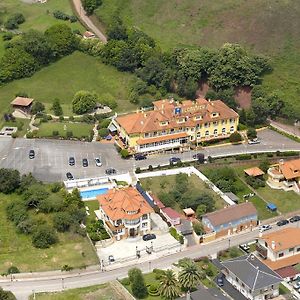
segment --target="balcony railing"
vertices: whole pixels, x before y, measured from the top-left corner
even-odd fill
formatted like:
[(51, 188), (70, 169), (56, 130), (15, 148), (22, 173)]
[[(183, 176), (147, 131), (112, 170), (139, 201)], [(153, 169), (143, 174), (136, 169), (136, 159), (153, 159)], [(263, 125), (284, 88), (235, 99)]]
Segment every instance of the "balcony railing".
[(138, 225), (140, 223), (140, 219), (137, 219), (133, 220), (125, 220), (125, 225), (133, 226), (134, 225)]

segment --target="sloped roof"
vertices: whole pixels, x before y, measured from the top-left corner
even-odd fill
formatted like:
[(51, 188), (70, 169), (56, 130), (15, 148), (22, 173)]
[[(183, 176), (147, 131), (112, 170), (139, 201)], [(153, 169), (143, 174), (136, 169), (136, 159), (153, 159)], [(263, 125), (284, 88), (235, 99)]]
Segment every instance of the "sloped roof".
[(286, 161), (282, 163), (279, 164), (279, 169), (286, 179), (291, 179), (300, 177), (300, 159), (296, 159), (294, 160)]
[(222, 265), (237, 277), (241, 281), (248, 287), (252, 290), (259, 290), (281, 282), (282, 280), (281, 276), (276, 273), (263, 263), (256, 257), (252, 254), (248, 254), (250, 255), (245, 255), (240, 257), (222, 262)]
[(248, 176), (255, 177), (260, 176), (265, 174), (261, 169), (257, 167), (252, 167), (254, 168), (245, 169), (244, 171)]
[(20, 97), (16, 97), (11, 103), (11, 105), (26, 106), (26, 107), (30, 105), (34, 100), (33, 98)]
[(226, 224), (240, 219), (249, 216), (258, 214), (257, 213), (257, 211), (254, 205), (250, 202), (247, 202), (239, 204), (230, 206), (210, 213), (204, 215), (203, 217), (206, 217), (210, 222), (213, 226), (218, 226), (222, 224)]
[(181, 217), (181, 216), (178, 212), (173, 209), (169, 207), (165, 207), (160, 210), (165, 214), (171, 219), (177, 219)]
[[(144, 198), (136, 189), (132, 187), (121, 189), (113, 189), (109, 190), (106, 194), (100, 195), (97, 198), (101, 208), (103, 209), (106, 214), (110, 219), (115, 221), (121, 219), (136, 219), (140, 217), (144, 214), (150, 213), (154, 211), (153, 210)], [(137, 212), (133, 214), (127, 212)]]

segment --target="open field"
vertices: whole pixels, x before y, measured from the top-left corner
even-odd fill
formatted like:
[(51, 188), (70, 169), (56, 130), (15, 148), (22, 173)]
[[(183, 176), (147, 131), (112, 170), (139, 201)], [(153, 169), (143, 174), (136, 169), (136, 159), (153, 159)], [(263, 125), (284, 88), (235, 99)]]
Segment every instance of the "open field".
[(296, 110), (295, 116), (300, 115), (300, 104), (299, 97), (300, 84), (298, 75), (300, 70), (300, 20), (299, 16), (300, 10), (300, 1), (256, 0), (248, 1), (224, 0), (184, 0), (180, 1), (158, 0), (149, 1), (145, 0), (103, 0), (103, 5), (95, 12), (105, 26), (111, 23), (118, 12), (126, 24), (136, 26), (154, 38), (161, 47), (166, 50), (175, 47), (185, 46), (189, 47), (196, 46), (217, 48), (227, 42), (242, 44), (249, 49), (274, 57), (273, 65), (274, 71), (262, 82), (265, 89), (271, 91), (278, 90), (288, 106), (292, 105), (291, 110)]
[(97, 264), (98, 261), (95, 253), (87, 238), (81, 237), (81, 236), (69, 233), (59, 234), (59, 243), (47, 249), (38, 249), (32, 246), (31, 237), (23, 234), (17, 234), (15, 225), (6, 219), (6, 215), (5, 208), (9, 202), (19, 196), (15, 195), (16, 194), (8, 195), (0, 194), (0, 200), (1, 204), (0, 211), (0, 234), (1, 238), (0, 259), (0, 273), (5, 272), (12, 265), (17, 266), (21, 272), (39, 271), (43, 271), (59, 269), (66, 264), (73, 267), (81, 267), (89, 265)]
[[(45, 300), (97, 300), (106, 300), (110, 299), (119, 300), (123, 300), (122, 295), (120, 295), (113, 289), (109, 283), (105, 284), (97, 285), (84, 288), (73, 289), (62, 292), (44, 293), (40, 293), (36, 294), (36, 299)], [(34, 300), (33, 296), (31, 296), (29, 300)]]
[(62, 23), (67, 24), (73, 29), (78, 29), (82, 32), (86, 29), (78, 22), (72, 23), (54, 18), (52, 14), (54, 10), (59, 10), (69, 15), (73, 15), (72, 7), (69, 0), (51, 0), (44, 4), (34, 3), (36, 4), (28, 4), (23, 1), (19, 0), (2, 0), (0, 4), (0, 12), (5, 12), (2, 14), (4, 21), (11, 15), (15, 13), (22, 13), (25, 17), (26, 20), (25, 23), (21, 24), (19, 28), (22, 31), (26, 31), (30, 29), (34, 29), (42, 31), (55, 24)]
[[(175, 182), (176, 175), (171, 175), (169, 176), (157, 177), (142, 179), (141, 181), (143, 188), (152, 192), (157, 196), (162, 192), (167, 193), (172, 191), (176, 183)], [(216, 209), (222, 208), (227, 204), (220, 197), (209, 188), (208, 188), (204, 182), (199, 179), (196, 175), (193, 175), (188, 178), (188, 189), (190, 198), (194, 198), (201, 194), (206, 193), (210, 195), (214, 198), (215, 202)], [(180, 212), (179, 204), (177, 207), (173, 207)]]
[(95, 58), (84, 54), (80, 52), (76, 52), (71, 55), (63, 58), (57, 62), (35, 73), (32, 77), (14, 81), (0, 87), (0, 112), (9, 111), (9, 104), (14, 98), (16, 93), (21, 91), (26, 92), (29, 96), (50, 106), (55, 98), (59, 99), (64, 108), (68, 107), (68, 112), (72, 111), (71, 106), (72, 99), (75, 93), (80, 90), (96, 91), (100, 96), (104, 96), (110, 94), (115, 98), (118, 104), (117, 111), (125, 111), (134, 109), (136, 107), (128, 101), (128, 95), (131, 82), (135, 80), (135, 76), (131, 74), (118, 72), (115, 68), (102, 64)]

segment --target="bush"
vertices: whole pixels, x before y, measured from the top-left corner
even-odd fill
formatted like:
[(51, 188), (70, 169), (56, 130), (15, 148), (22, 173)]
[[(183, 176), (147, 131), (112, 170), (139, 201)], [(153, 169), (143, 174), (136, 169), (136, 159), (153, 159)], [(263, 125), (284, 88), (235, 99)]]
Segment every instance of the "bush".
[(64, 121), (64, 116), (60, 115), (62, 116), (59, 116), (59, 120), (60, 122)]
[(159, 296), (159, 284), (157, 283), (153, 283), (149, 286), (148, 291), (149, 295), (152, 296)]
[(247, 138), (251, 140), (255, 138), (257, 138), (257, 132), (255, 128), (249, 128), (247, 131)]
[(98, 96), (96, 93), (88, 92), (90, 91), (85, 91), (81, 90), (83, 91), (78, 91), (75, 95), (72, 102), (73, 112), (77, 114), (84, 114), (90, 112), (95, 108), (96, 104), (98, 101)]
[(204, 230), (203, 225), (199, 222), (194, 222), (193, 224), (193, 228), (194, 232), (198, 235), (203, 235), (205, 231)]
[(27, 132), (26, 137), (26, 138), (30, 139), (34, 137), (34, 136), (33, 132)]
[(70, 16), (69, 18), (69, 15), (68, 15), (63, 12), (59, 10), (55, 10), (53, 13), (53, 16), (57, 19), (65, 20), (69, 20)]
[(160, 280), (165, 273), (165, 271), (160, 269), (154, 269), (153, 272), (155, 274), (155, 278), (156, 280)]
[(251, 154), (240, 154), (242, 155), (237, 155), (236, 158), (236, 160), (248, 160), (252, 159), (252, 158)]
[(68, 271), (66, 272), (73, 270), (73, 267), (70, 266), (66, 264), (61, 268), (61, 271)]
[(7, 273), (8, 274), (15, 274), (20, 273), (19, 269), (15, 266), (12, 266), (8, 268)]
[(67, 212), (57, 212), (53, 217), (53, 224), (57, 231), (62, 232), (64, 232), (69, 231), (71, 224), (72, 226), (73, 221), (71, 215)]
[(12, 134), (11, 137), (13, 138), (17, 138), (18, 136), (18, 134), (16, 132)]
[(20, 180), (21, 180), (19, 171), (15, 170), (5, 169), (0, 169), (0, 193), (9, 194), (15, 191), (20, 185)]
[(101, 128), (98, 132), (98, 133), (101, 138), (105, 138), (109, 133), (109, 130), (106, 128)]
[(149, 171), (153, 171), (153, 166), (151, 165), (149, 165), (148, 168)]
[(73, 137), (73, 132), (71, 131), (67, 131), (66, 136), (66, 137), (70, 139), (71, 138)]
[(16, 298), (13, 293), (9, 291), (4, 291), (0, 286), (0, 299), (3, 300), (16, 300)]
[(51, 227), (46, 225), (42, 225), (33, 233), (32, 240), (34, 247), (39, 248), (48, 248), (52, 245), (56, 243), (58, 240), (58, 239), (55, 232)]
[(238, 143), (242, 141), (242, 137), (239, 132), (235, 131), (237, 132), (232, 133), (229, 138), (230, 142), (233, 143)]
[(140, 167), (137, 167), (135, 171), (136, 175), (137, 174), (141, 173), (141, 171)]
[(128, 270), (128, 276), (131, 283), (131, 286), (132, 294), (136, 297), (140, 299), (141, 299), (147, 296), (148, 293), (147, 288), (144, 281), (144, 278), (140, 269), (136, 268), (135, 268)]
[(52, 136), (55, 137), (59, 136), (59, 131), (55, 130), (52, 132)]
[(131, 285), (130, 284), (130, 282), (129, 278), (125, 278), (121, 280), (122, 285), (127, 286)]
[(122, 149), (120, 152), (121, 157), (124, 159), (126, 159), (130, 156), (128, 150), (126, 149)]

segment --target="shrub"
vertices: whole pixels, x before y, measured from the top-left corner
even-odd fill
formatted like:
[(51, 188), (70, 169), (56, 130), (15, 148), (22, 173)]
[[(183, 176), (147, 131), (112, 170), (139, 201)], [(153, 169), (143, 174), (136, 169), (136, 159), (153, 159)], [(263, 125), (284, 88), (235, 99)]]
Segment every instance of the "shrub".
[(153, 272), (155, 274), (155, 278), (156, 280), (160, 280), (163, 275), (165, 274), (165, 271), (160, 269), (154, 269)]
[(19, 269), (15, 266), (12, 266), (8, 268), (7, 273), (8, 274), (15, 274), (20, 273)]
[(52, 245), (56, 243), (58, 240), (58, 239), (55, 232), (54, 231), (52, 227), (45, 225), (41, 225), (43, 226), (38, 227), (36, 231), (33, 233), (32, 240), (33, 245), (37, 248), (48, 248)]
[(3, 300), (16, 300), (16, 298), (13, 293), (9, 291), (4, 291), (0, 286), (0, 299)]
[(203, 225), (199, 222), (194, 222), (193, 225), (193, 229), (197, 235), (201, 235), (204, 234), (204, 230)]
[(257, 138), (257, 133), (255, 128), (249, 128), (247, 131), (247, 138), (251, 140), (255, 138)]
[(271, 157), (269, 158), (273, 157), (273, 153), (267, 153), (267, 157)]
[(84, 114), (90, 112), (95, 108), (96, 104), (98, 101), (98, 95), (95, 93), (94, 93), (87, 91), (78, 91), (74, 96), (72, 103), (73, 108), (73, 112), (77, 114)]
[(101, 128), (98, 132), (100, 137), (104, 138), (109, 134), (109, 130), (106, 128)]
[(59, 120), (60, 122), (64, 121), (64, 117), (61, 115), (60, 117), (59, 115)]
[(55, 137), (59, 136), (59, 131), (55, 130), (52, 132), (52, 136)]
[(149, 295), (152, 296), (159, 296), (159, 284), (157, 283), (153, 283), (149, 286), (148, 291)]
[(151, 165), (149, 165), (148, 168), (149, 171), (153, 171), (153, 166)]
[(242, 154), (237, 156), (236, 155), (236, 160), (248, 160), (252, 159), (252, 158), (251, 154)]
[(18, 136), (18, 134), (16, 132), (12, 134), (11, 137), (13, 138), (17, 138)]
[(229, 138), (230, 142), (233, 143), (240, 143), (238, 142), (242, 141), (242, 137), (239, 132), (235, 131), (237, 132), (232, 133)]
[(61, 271), (69, 271), (73, 270), (73, 267), (70, 266), (66, 264), (61, 268)]
[(26, 137), (26, 138), (30, 139), (34, 137), (34, 136), (33, 132), (27, 132)]
[(137, 174), (141, 173), (141, 171), (140, 167), (137, 167), (135, 171), (136, 175)]
[(127, 286), (131, 285), (130, 284), (130, 281), (128, 277), (121, 280), (122, 285)]
[(129, 157), (129, 153), (127, 149), (122, 149), (120, 152), (121, 157), (125, 159)]
[(69, 121), (74, 121), (74, 116), (69, 116)]
[(67, 131), (66, 136), (68, 138), (74, 137), (73, 136), (73, 132), (71, 131)]
[[(77, 17), (73, 15), (72, 15), (68, 17), (70, 18), (69, 19), (71, 23), (77, 22)], [(79, 33), (80, 35), (80, 32)]]

